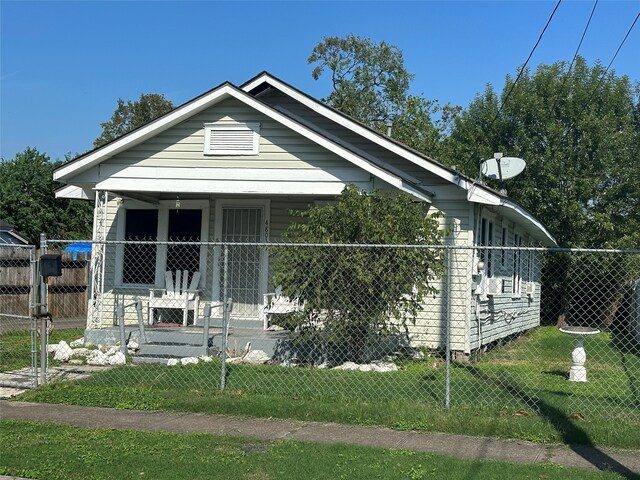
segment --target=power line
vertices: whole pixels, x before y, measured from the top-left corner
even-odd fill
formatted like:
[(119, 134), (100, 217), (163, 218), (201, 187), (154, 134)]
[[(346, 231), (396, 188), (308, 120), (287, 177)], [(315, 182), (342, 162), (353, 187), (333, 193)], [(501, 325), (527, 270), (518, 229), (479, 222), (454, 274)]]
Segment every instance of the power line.
[[(640, 16), (640, 12), (638, 12), (638, 13), (633, 21), (633, 22), (627, 31), (627, 34), (625, 35), (613, 56), (613, 57), (607, 66), (602, 76), (602, 80), (599, 81), (603, 82), (602, 81), (609, 70), (609, 69), (618, 55), (619, 52), (622, 47), (627, 40), (627, 38), (635, 26), (637, 21)], [(600, 86), (598, 83), (598, 87)]]
[(591, 103), (593, 97), (604, 81), (608, 72), (610, 68), (617, 56), (627, 39), (634, 27), (640, 17), (640, 13), (639, 11), (635, 18), (621, 42), (611, 60), (607, 66), (600, 79), (596, 85), (590, 93), (587, 104)]
[(582, 44), (589, 26), (593, 16), (598, 3), (598, 0), (596, 0), (593, 7), (590, 15), (582, 35), (579, 43), (575, 52), (572, 60), (568, 69), (567, 74), (571, 71), (573, 65), (577, 57)]
[(527, 59), (524, 64), (521, 68), (514, 82), (508, 92), (504, 100), (500, 106), (498, 111), (489, 125), (487, 131), (490, 131), (494, 123), (500, 114), (504, 106), (507, 102), (515, 86), (519, 80), (527, 65), (533, 54), (537, 48), (545, 32), (562, 1), (563, 0), (558, 0), (558, 1), (549, 18), (545, 26), (540, 34), (538, 39), (531, 51)]

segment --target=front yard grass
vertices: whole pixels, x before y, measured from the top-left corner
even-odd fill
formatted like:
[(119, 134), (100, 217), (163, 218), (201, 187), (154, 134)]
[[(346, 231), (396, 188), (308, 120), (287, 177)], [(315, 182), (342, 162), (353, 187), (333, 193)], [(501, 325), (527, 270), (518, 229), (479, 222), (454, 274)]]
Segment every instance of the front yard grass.
[(475, 478), (510, 479), (618, 479), (624, 477), (615, 473), (569, 468), (548, 464), (522, 465), (508, 462), (467, 460), (397, 449), (382, 449), (338, 444), (332, 445), (292, 441), (268, 441), (201, 434), (185, 434), (94, 429), (29, 422), (3, 421), (0, 425), (2, 433), (0, 437), (0, 475), (16, 475), (39, 479), (60, 480), (87, 479), (201, 479), (335, 479), (410, 479), (445, 478), (453, 480)]
[[(0, 335), (0, 372), (15, 370), (31, 366), (31, 330), (14, 330)], [(83, 336), (85, 329), (79, 328), (54, 330), (49, 337), (49, 344), (54, 344), (63, 340), (68, 343)], [(37, 348), (40, 349), (40, 337), (37, 337), (38, 344)]]
[(605, 447), (640, 449), (640, 402), (637, 389), (640, 376), (640, 357), (613, 349), (608, 333), (603, 333), (587, 340), (589, 383), (567, 382), (573, 340), (551, 327), (543, 327), (487, 354), (477, 362), (451, 365), (451, 407), (444, 409), (445, 369), (440, 359), (434, 357), (408, 362), (398, 371), (384, 373), (341, 371), (271, 365), (258, 366), (228, 365), (225, 391), (220, 391), (220, 362), (172, 367), (153, 365), (127, 366), (102, 372), (82, 381), (56, 383), (20, 396), (21, 400), (138, 409), (155, 409), (253, 416), (261, 416), (385, 426), (396, 428), (574, 444), (587, 444)]

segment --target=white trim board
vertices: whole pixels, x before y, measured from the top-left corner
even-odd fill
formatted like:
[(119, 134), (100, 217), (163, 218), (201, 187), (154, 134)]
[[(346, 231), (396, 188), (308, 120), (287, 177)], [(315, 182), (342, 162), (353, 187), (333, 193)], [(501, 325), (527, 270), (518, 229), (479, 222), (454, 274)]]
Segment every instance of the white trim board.
[(557, 245), (555, 239), (535, 217), (514, 202), (493, 192), (484, 186), (470, 181), (461, 177), (459, 173), (438, 164), (434, 160), (429, 160), (374, 131), (354, 121), (317, 101), (266, 72), (264, 72), (240, 87), (247, 92), (263, 84), (269, 84), (315, 112), (413, 163), (469, 192), (468, 201), (484, 204), (500, 206), (513, 210), (531, 225), (540, 230), (539, 240), (546, 244)]
[[(389, 184), (427, 203), (431, 203), (430, 197), (412, 186), (408, 181), (376, 165), (338, 144), (324, 137), (318, 133), (277, 111), (270, 106), (258, 100), (246, 93), (227, 83), (189, 103), (146, 125), (97, 150), (75, 160), (69, 164), (60, 168), (54, 172), (54, 179), (60, 181), (70, 180), (72, 176), (100, 163), (114, 155), (146, 140), (178, 123), (194, 114), (211, 106), (225, 98), (234, 98), (299, 134), (377, 177)], [(99, 189), (107, 189), (112, 187), (101, 187), (95, 186)]]

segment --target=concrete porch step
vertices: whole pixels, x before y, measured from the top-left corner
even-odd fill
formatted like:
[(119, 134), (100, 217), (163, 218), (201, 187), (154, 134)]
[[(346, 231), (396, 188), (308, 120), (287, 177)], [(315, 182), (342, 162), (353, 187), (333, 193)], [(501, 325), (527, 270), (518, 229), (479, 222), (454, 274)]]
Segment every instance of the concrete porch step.
[[(145, 330), (145, 335), (148, 343), (177, 343), (189, 345), (202, 345), (204, 342), (204, 337), (202, 328), (194, 327), (184, 327), (180, 328), (149, 328)], [(220, 335), (223, 330), (211, 328), (209, 331), (209, 337), (211, 338), (216, 335)]]

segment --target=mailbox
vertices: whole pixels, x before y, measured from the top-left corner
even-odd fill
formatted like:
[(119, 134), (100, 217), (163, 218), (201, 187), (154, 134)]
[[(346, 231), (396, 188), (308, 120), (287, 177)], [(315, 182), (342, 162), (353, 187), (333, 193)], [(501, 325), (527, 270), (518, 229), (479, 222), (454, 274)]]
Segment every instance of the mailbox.
[(43, 254), (40, 258), (40, 272), (42, 277), (58, 276), (62, 276), (62, 262), (60, 254)]

